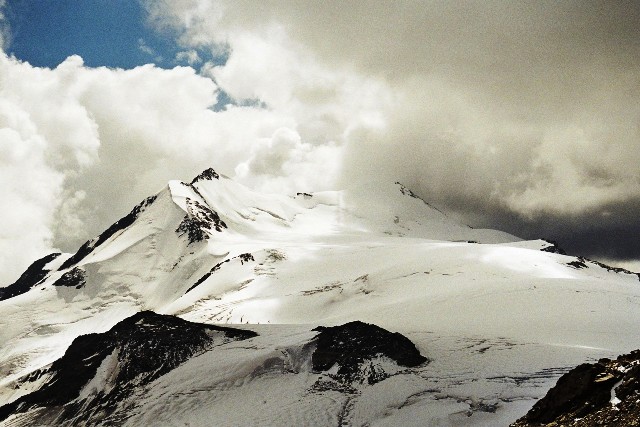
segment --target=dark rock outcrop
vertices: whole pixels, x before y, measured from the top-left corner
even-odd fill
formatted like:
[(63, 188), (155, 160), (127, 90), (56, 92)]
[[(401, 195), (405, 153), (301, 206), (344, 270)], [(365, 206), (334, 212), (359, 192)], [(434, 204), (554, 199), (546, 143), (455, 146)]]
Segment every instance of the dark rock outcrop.
[(550, 245), (541, 249), (541, 251), (545, 252), (554, 253), (558, 254), (565, 255), (567, 254), (565, 250), (559, 246), (559, 245), (556, 241), (547, 239), (542, 239)]
[(140, 214), (156, 200), (157, 196), (155, 195), (147, 198), (133, 208), (133, 210), (113, 224), (97, 237), (84, 243), (75, 254), (68, 259), (60, 266), (59, 271), (66, 269), (76, 264), (92, 252), (95, 248), (99, 246), (119, 231), (123, 230), (133, 224)]
[(562, 376), (545, 397), (538, 401), (528, 413), (512, 425), (512, 427), (522, 427), (550, 425), (555, 426), (640, 426), (640, 349), (629, 354), (620, 356), (616, 360), (602, 359), (594, 364), (582, 364)]
[[(119, 424), (117, 419), (107, 419), (126, 398), (154, 380), (172, 370), (194, 356), (226, 342), (250, 338), (258, 335), (253, 331), (188, 322), (177, 317), (157, 314), (149, 311), (143, 311), (122, 321), (107, 332), (80, 336), (74, 340), (63, 356), (42, 372), (38, 372), (36, 378), (45, 375), (50, 379), (39, 389), (13, 402), (0, 408), (0, 422), (13, 414), (36, 410), (39, 425), (51, 425), (72, 424), (80, 418), (85, 425), (94, 425), (100, 422), (110, 425)], [(95, 389), (80, 397), (82, 390), (97, 374), (99, 368), (107, 371), (100, 374), (108, 379), (108, 384), (102, 384), (98, 380)]]
[(0, 301), (8, 299), (27, 292), (43, 280), (50, 271), (43, 268), (56, 258), (62, 254), (60, 253), (52, 253), (33, 262), (18, 279), (12, 284), (6, 287), (0, 289)]
[(53, 285), (55, 286), (74, 287), (77, 289), (84, 287), (86, 283), (86, 273), (83, 268), (78, 267), (74, 267), (74, 268), (64, 273)]
[(338, 368), (336, 378), (348, 383), (356, 381), (373, 384), (385, 378), (385, 373), (375, 369), (366, 369), (367, 362), (376, 357), (383, 356), (395, 361), (399, 365), (405, 367), (415, 367), (427, 361), (426, 357), (422, 356), (413, 343), (400, 333), (393, 333), (375, 325), (354, 321), (340, 326), (330, 327), (318, 327), (313, 330), (321, 332), (316, 336), (316, 348), (312, 355), (312, 366), (315, 371), (327, 371), (337, 364)]
[(579, 269), (588, 268), (583, 259), (579, 259), (567, 263), (567, 265), (575, 269)]

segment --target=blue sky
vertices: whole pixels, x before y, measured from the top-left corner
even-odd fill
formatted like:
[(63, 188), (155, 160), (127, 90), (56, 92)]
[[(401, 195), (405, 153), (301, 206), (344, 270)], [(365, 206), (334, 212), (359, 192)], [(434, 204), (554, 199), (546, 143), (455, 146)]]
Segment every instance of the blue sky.
[(158, 33), (145, 24), (146, 20), (145, 10), (136, 0), (9, 0), (6, 13), (11, 32), (11, 41), (7, 51), (16, 57), (37, 66), (55, 67), (71, 55), (80, 55), (89, 67), (103, 66), (125, 68), (132, 68), (139, 65), (150, 63), (166, 68), (185, 63), (176, 61), (176, 55), (181, 49), (175, 42), (174, 35)]

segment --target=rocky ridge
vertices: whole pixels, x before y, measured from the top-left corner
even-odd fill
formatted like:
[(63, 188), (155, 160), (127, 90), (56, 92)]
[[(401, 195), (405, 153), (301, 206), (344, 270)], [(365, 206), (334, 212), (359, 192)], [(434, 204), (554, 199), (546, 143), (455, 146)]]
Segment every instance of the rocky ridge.
[(563, 426), (590, 427), (595, 426), (640, 426), (640, 349), (627, 354), (623, 355), (614, 360), (604, 358), (593, 364), (582, 364), (562, 376), (554, 387), (523, 417), (510, 427)]
[(39, 389), (11, 403), (0, 408), (0, 422), (12, 415), (36, 410), (37, 421), (43, 425), (73, 424), (81, 420), (85, 423), (98, 422), (117, 424), (123, 421), (119, 416), (113, 419), (108, 418), (119, 406), (126, 403), (128, 398), (143, 387), (193, 357), (218, 345), (237, 340), (242, 340), (256, 336), (254, 331), (188, 322), (177, 317), (157, 314), (150, 311), (142, 311), (120, 322), (107, 332), (80, 336), (74, 340), (63, 356), (48, 367), (32, 374), (29, 379), (33, 381), (48, 376), (46, 383)]

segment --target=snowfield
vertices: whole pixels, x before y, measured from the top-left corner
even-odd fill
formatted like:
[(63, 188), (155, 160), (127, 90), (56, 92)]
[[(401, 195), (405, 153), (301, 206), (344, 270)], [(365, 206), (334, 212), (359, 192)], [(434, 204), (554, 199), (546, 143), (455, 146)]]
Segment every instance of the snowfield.
[[(42, 268), (47, 274), (20, 294), (0, 301), (0, 407), (29, 395), (51, 381), (51, 374), (38, 375), (63, 356), (75, 338), (90, 333), (105, 333), (121, 321), (145, 309), (204, 324), (223, 324), (259, 333), (256, 337), (219, 344), (190, 358), (127, 396), (107, 413), (56, 419), (57, 424), (153, 425), (232, 426), (300, 425), (327, 426), (505, 426), (525, 414), (564, 372), (581, 363), (640, 349), (640, 283), (638, 275), (557, 253), (552, 244), (542, 240), (525, 241), (500, 231), (473, 229), (446, 216), (397, 183), (365, 185), (341, 191), (291, 196), (261, 195), (210, 170), (188, 183), (174, 181), (90, 244), (81, 255), (61, 254)], [(346, 383), (335, 380), (333, 371), (317, 371), (311, 365), (317, 326), (341, 325), (356, 319), (407, 336), (429, 361), (415, 367), (402, 367), (382, 356), (371, 361), (367, 369), (385, 374), (379, 382)], [(79, 407), (104, 391), (122, 363), (115, 350), (101, 364), (74, 402)], [(0, 426), (36, 425), (44, 419), (45, 407), (12, 413)]]

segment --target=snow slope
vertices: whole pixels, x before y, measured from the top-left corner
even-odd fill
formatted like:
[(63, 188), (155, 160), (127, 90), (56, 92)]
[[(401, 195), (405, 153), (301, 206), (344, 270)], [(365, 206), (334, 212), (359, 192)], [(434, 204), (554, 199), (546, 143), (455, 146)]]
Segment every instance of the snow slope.
[[(424, 202), (399, 183), (363, 185), (342, 191), (298, 195), (290, 197), (259, 194), (208, 169), (189, 183), (174, 181), (74, 254), (62, 254), (40, 268), (47, 274), (28, 286), (20, 284), (20, 294), (0, 301), (0, 405), (9, 403), (41, 387), (48, 379), (27, 380), (31, 374), (59, 359), (77, 336), (93, 332), (105, 332), (124, 319), (144, 309), (174, 315), (190, 321), (240, 325), (261, 334), (246, 341), (225, 344), (224, 351), (205, 352), (155, 380), (136, 401), (127, 424), (144, 425), (155, 420), (167, 425), (208, 425), (213, 416), (217, 425), (480, 425), (506, 425), (523, 415), (553, 384), (560, 375), (574, 365), (640, 348), (640, 283), (637, 275), (553, 252), (551, 244), (542, 240), (525, 241), (499, 231), (474, 229), (458, 223)], [(306, 367), (291, 375), (287, 366), (304, 364), (296, 354), (317, 334), (311, 330), (317, 325), (337, 325), (354, 320), (364, 321), (406, 335), (431, 362), (357, 391), (356, 395), (334, 391), (310, 392), (321, 374)], [(28, 425), (28, 418), (8, 418), (3, 425)]]

